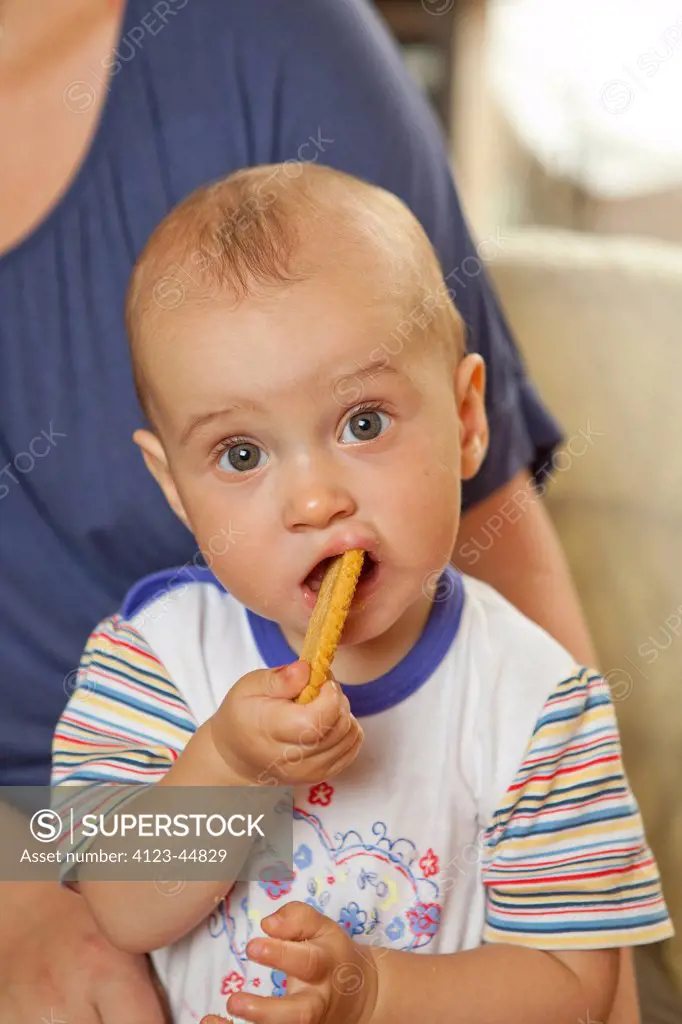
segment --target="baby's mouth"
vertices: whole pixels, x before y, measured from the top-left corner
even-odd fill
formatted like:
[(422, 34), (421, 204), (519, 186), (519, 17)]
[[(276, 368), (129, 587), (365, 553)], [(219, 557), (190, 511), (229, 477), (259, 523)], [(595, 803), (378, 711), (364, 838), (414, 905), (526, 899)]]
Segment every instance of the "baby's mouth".
[[(308, 587), (313, 593), (318, 593), (320, 589), (325, 572), (334, 559), (331, 557), (320, 560), (303, 582), (304, 586)], [(358, 586), (372, 578), (376, 571), (377, 563), (371, 554), (365, 552), (363, 564), (358, 582)]]

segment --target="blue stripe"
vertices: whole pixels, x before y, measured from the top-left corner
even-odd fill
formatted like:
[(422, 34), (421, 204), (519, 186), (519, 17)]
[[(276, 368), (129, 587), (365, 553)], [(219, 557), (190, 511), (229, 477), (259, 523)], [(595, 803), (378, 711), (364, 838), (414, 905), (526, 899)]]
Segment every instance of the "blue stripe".
[[(605, 734), (606, 739), (594, 746), (595, 751), (615, 743), (616, 737), (613, 724), (609, 724), (580, 731), (580, 744), (601, 734)], [(533, 743), (533, 753), (537, 751), (544, 754), (548, 754), (553, 751), (564, 751), (571, 756), (583, 756), (585, 751), (576, 751), (571, 755), (570, 747), (566, 752), (566, 739), (562, 738), (556, 743), (549, 744)], [(529, 773), (539, 768), (544, 762), (541, 761), (525, 769)], [(555, 759), (548, 757), (547, 761), (550, 766), (554, 763)]]
[(601, 706), (611, 706), (611, 701), (609, 697), (601, 695), (590, 695), (584, 703), (579, 708), (557, 709), (549, 712), (538, 720), (534, 731), (534, 735), (547, 725), (554, 723), (575, 719), (577, 720), (588, 711)]
[[(567, 850), (562, 852), (562, 856), (566, 856), (575, 853), (597, 849), (602, 850), (604, 846), (602, 838), (591, 842), (573, 845)], [(547, 859), (547, 849), (536, 854), (524, 851), (524, 860), (543, 859)], [(497, 853), (496, 858), (501, 859), (506, 859), (504, 854)], [(626, 843), (625, 837), (621, 842)], [(628, 842), (627, 845), (632, 845)]]
[[(585, 872), (591, 872), (595, 867), (599, 868), (610, 863), (631, 866), (634, 858), (620, 854), (609, 854), (601, 851), (598, 856), (568, 864), (552, 862), (551, 872), (563, 875), (578, 874)], [(495, 858), (495, 866), (489, 870), (494, 874), (503, 876), (508, 873), (514, 876), (530, 874), (532, 878), (537, 878), (537, 868), (524, 852), (515, 856), (500, 854)], [(562, 860), (567, 856), (572, 856), (574, 852), (572, 848), (560, 854)], [(637, 857), (641, 857), (643, 850), (640, 846)], [(543, 856), (547, 861), (547, 852)], [(523, 858), (519, 864), (519, 857)], [(547, 870), (544, 865), (543, 871)]]
[(667, 913), (663, 909), (657, 913), (651, 913), (637, 917), (615, 917), (611, 920), (603, 919), (596, 919), (589, 921), (579, 921), (573, 922), (562, 919), (554, 922), (532, 921), (525, 919), (509, 923), (504, 922), (493, 915), (488, 918), (486, 923), (498, 931), (513, 934), (533, 934), (596, 933), (642, 928), (666, 922), (668, 918)]
[[(175, 696), (166, 688), (155, 686), (145, 680), (140, 680), (139, 676), (143, 676), (163, 682), (168, 683), (168, 678), (157, 673), (149, 672), (136, 666), (131, 666), (129, 662), (117, 655), (99, 650), (96, 658), (105, 657), (109, 660), (105, 663), (94, 658), (88, 663), (88, 669), (93, 665), (102, 670), (111, 672), (112, 668), (108, 661), (119, 663), (112, 670), (122, 679), (141, 686), (153, 693), (184, 706), (184, 702), (179, 694)], [(94, 684), (95, 691), (102, 689), (99, 680), (95, 678), (90, 681)]]
[(153, 763), (160, 765), (166, 765), (173, 759), (161, 753), (151, 751), (151, 749), (146, 750), (137, 757), (137, 751), (132, 751), (124, 749), (117, 753), (107, 754), (103, 749), (84, 758), (82, 763), (90, 766), (98, 761), (105, 761), (109, 762), (114, 761), (133, 766)]
[[(120, 783), (127, 785), (133, 784), (128, 781), (128, 777), (121, 779), (112, 780), (111, 777), (83, 770), (75, 773), (69, 776), (69, 785), (71, 785), (73, 779), (78, 782), (83, 781), (88, 781), (99, 784), (104, 783), (108, 783), (112, 785)], [(62, 779), (60, 782), (53, 784), (57, 787), (66, 785)], [(145, 783), (139, 783), (141, 786)]]
[[(559, 901), (554, 902), (540, 899), (533, 902), (533, 909), (539, 913), (550, 912), (554, 910), (589, 909), (599, 902), (612, 906), (611, 891), (607, 895), (591, 894), (589, 900), (584, 897), (573, 900)], [(518, 909), (518, 902), (495, 899), (490, 899), (490, 904), (499, 910), (507, 908), (512, 912)], [(639, 894), (627, 897), (621, 896), (618, 901), (618, 907), (641, 904), (643, 897)], [(524, 903), (524, 907), (528, 905)]]
[(579, 816), (563, 824), (555, 822), (545, 825), (538, 824), (518, 827), (508, 826), (496, 841), (491, 840), (490, 845), (494, 848), (506, 839), (518, 837), (525, 838), (532, 836), (555, 834), (566, 831), (575, 829), (587, 824), (604, 821), (613, 821), (632, 817), (633, 813), (632, 809), (628, 807), (620, 812), (615, 811), (601, 811)]
[[(511, 800), (507, 805), (496, 812), (495, 817), (508, 813), (512, 810), (516, 812), (526, 803), (546, 802), (548, 806), (555, 807), (561, 806), (564, 802), (569, 803), (590, 799), (595, 799), (596, 793), (589, 793), (581, 797), (577, 796), (566, 801), (552, 802), (553, 790), (548, 793), (537, 794), (525, 793), (519, 798)], [(617, 781), (621, 782), (619, 789), (606, 791), (602, 794), (601, 789), (598, 795), (604, 795), (608, 792), (617, 792), (628, 791), (621, 773), (614, 775), (594, 778), (589, 781), (578, 783), (558, 789), (557, 793), (566, 794), (582, 789), (586, 790), (604, 786)]]
[[(156, 742), (163, 742), (150, 736), (148, 732), (141, 732), (131, 726), (126, 722), (124, 728), (129, 737), (142, 740), (146, 747), (151, 741)], [(102, 740), (102, 735), (101, 730), (104, 723), (103, 719), (91, 715), (85, 710), (79, 708), (78, 715), (81, 718), (94, 724), (96, 733)], [(178, 720), (177, 724), (186, 732), (191, 733), (196, 732), (196, 723)], [(123, 741), (114, 737), (106, 737), (106, 742), (116, 743), (127, 742), (127, 738)], [(153, 710), (149, 709), (148, 713), (156, 717)]]
[[(172, 692), (167, 689), (169, 681), (169, 676), (131, 664), (130, 660), (112, 652), (98, 648), (85, 666), (88, 670), (93, 665), (105, 670), (111, 669), (109, 662), (116, 662), (115, 670), (118, 675), (134, 682), (141, 682), (137, 676), (145, 677), (143, 684), (155, 693), (181, 701), (181, 697), (174, 698)], [(154, 680), (166, 684), (166, 688), (160, 687), (147, 682), (147, 680)], [(113, 640), (117, 634), (105, 634), (108, 638)], [(137, 641), (131, 640), (130, 643), (139, 646), (139, 637)], [(149, 651), (151, 658), (156, 657)], [(131, 671), (138, 675), (131, 675)], [(140, 655), (144, 656), (143, 650)]]
[[(602, 890), (598, 892), (592, 892), (574, 888), (553, 889), (550, 895), (554, 898), (563, 897), (575, 897), (582, 896), (584, 905), (595, 900), (605, 901), (619, 895), (619, 902), (624, 898), (619, 894), (628, 893), (637, 893), (635, 898), (639, 901), (658, 892), (658, 879), (654, 878), (646, 881), (631, 883)], [(513, 891), (509, 891), (505, 886), (505, 882), (503, 879), (490, 883), (490, 893), (489, 900), (493, 905), (514, 907), (518, 905), (517, 901), (513, 898)], [(542, 897), (542, 890), (538, 889), (533, 903), (539, 907), (549, 905)], [(528, 894), (522, 890), (519, 897), (525, 901)], [(644, 890), (652, 890), (648, 895)]]
[[(166, 708), (158, 708), (132, 696), (109, 689), (109, 687), (98, 684), (97, 692), (102, 695), (111, 698), (116, 705), (122, 705), (143, 712), (145, 716), (152, 717), (160, 721), (172, 724), (186, 731), (194, 731), (188, 729), (188, 720), (169, 713)], [(102, 725), (108, 726), (109, 722), (105, 720), (100, 720)], [(147, 733), (146, 738), (148, 742), (151, 738)], [(127, 732), (128, 726), (126, 722), (125, 727)], [(117, 728), (113, 724), (111, 728)]]

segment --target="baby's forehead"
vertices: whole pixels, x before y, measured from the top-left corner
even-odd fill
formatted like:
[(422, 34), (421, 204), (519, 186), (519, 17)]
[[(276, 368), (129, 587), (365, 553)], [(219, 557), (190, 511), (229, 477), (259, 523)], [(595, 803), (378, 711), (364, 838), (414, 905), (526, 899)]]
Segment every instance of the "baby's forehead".
[(299, 380), (326, 385), (337, 377), (358, 374), (365, 367), (375, 370), (389, 359), (395, 369), (427, 354), (426, 328), (431, 322), (418, 315), (422, 307), (410, 287), (391, 289), (383, 276), (349, 263), (343, 267), (331, 264), (290, 284), (260, 289), (236, 301), (230, 291), (189, 297), (178, 309), (159, 315), (146, 340), (144, 359), (151, 373), (156, 374), (162, 364), (180, 366), (199, 360), (215, 366), (218, 372), (240, 382), (249, 381), (262, 386), (266, 380)]
[(151, 378), (156, 376), (160, 363), (193, 358), (210, 359), (236, 380), (252, 382), (259, 391), (269, 380), (298, 379), (310, 386), (332, 387), (345, 378), (371, 381), (390, 364), (390, 373), (410, 375), (417, 364), (431, 358), (438, 346), (434, 336), (438, 333), (437, 316), (442, 314), (442, 297), (437, 299), (437, 282), (423, 282), (405, 260), (381, 260), (369, 249), (315, 246), (310, 248), (291, 281), (260, 283), (238, 298), (230, 289), (220, 288), (188, 294), (178, 308), (158, 313), (142, 354)]
[(347, 295), (346, 315), (349, 320), (377, 318), (390, 306), (389, 321), (376, 325), (382, 334), (397, 329), (443, 284), (438, 260), (418, 220), (394, 194), (329, 168), (314, 166), (300, 167), (300, 177), (281, 186), (272, 183), (273, 168), (252, 168), (194, 192), (168, 216), (151, 237), (136, 267), (127, 298), (126, 313), (138, 393), (143, 397), (149, 340), (175, 330), (178, 317), (186, 326), (188, 313), (198, 316), (216, 300), (232, 302), (236, 310), (255, 299), (261, 303), (261, 315), (278, 316), (283, 298), (305, 285), (323, 291), (344, 285)]

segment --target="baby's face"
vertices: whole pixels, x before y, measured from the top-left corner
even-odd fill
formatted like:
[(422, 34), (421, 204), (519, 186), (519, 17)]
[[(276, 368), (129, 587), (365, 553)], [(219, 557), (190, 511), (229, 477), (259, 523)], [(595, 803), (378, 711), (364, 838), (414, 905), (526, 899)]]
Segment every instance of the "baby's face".
[(381, 635), (419, 602), (453, 550), (459, 522), (462, 445), (482, 407), (482, 372), (463, 385), (467, 360), (456, 370), (438, 344), (416, 325), (402, 337), (397, 331), (414, 303), (391, 297), (376, 299), (376, 282), (353, 269), (323, 270), (311, 280), (273, 289), (267, 298), (250, 297), (235, 308), (227, 300), (188, 304), (166, 318), (146, 345), (145, 359), (154, 388), (158, 427), (170, 471), (159, 479), (175, 509), (188, 524), (218, 579), (247, 607), (279, 623), (291, 638), (304, 635), (326, 558), (352, 547), (369, 552), (343, 638), (344, 643), (361, 643)]

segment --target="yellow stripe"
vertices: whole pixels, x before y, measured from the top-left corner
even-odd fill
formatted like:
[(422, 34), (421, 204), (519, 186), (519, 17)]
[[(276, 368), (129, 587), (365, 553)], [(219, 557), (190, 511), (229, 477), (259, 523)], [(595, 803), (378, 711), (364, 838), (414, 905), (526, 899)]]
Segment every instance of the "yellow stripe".
[[(503, 943), (538, 949), (554, 950), (571, 949), (600, 949), (653, 943), (669, 938), (675, 933), (670, 920), (657, 924), (621, 929), (564, 933), (524, 933), (498, 930), (485, 924), (481, 941), (493, 943)], [(557, 930), (561, 929), (561, 922), (557, 921)]]

